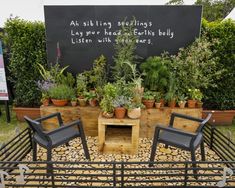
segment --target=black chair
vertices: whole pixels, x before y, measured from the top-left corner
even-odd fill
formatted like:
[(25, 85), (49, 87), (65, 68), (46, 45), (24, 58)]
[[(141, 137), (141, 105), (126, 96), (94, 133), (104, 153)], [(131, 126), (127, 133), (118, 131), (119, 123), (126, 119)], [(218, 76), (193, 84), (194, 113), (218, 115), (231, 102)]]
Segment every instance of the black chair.
[[(168, 127), (157, 125), (155, 129), (155, 133), (154, 134), (152, 147), (151, 151), (150, 160), (149, 166), (153, 166), (153, 164), (156, 152), (158, 142), (159, 143), (164, 143), (166, 148), (170, 145), (179, 148), (186, 150), (191, 152), (191, 159), (192, 161), (196, 161), (195, 155), (195, 151), (200, 145), (201, 147), (201, 153), (202, 161), (205, 161), (205, 153), (204, 148), (203, 135), (202, 131), (204, 126), (208, 121), (212, 115), (210, 112), (205, 119), (201, 119), (181, 114), (175, 113), (171, 113), (170, 123)], [(199, 122), (199, 126), (197, 129), (195, 133), (192, 133), (186, 132), (182, 130), (174, 128), (174, 121), (176, 117), (193, 121)], [(193, 167), (195, 168), (196, 167), (195, 163), (193, 163)], [(194, 172), (196, 173), (195, 169)]]
[[(26, 116), (24, 116), (25, 119), (30, 127), (33, 131), (32, 140), (33, 157), (33, 161), (37, 161), (37, 144), (38, 144), (46, 149), (47, 149), (47, 161), (51, 161), (52, 156), (51, 158), (52, 149), (59, 146), (65, 143), (68, 147), (68, 142), (73, 139), (79, 137), (81, 138), (81, 140), (83, 147), (86, 159), (90, 159), (90, 157), (88, 149), (84, 132), (82, 124), (80, 120), (78, 120), (66, 125), (64, 125), (60, 113), (53, 113), (53, 114), (46, 116), (33, 120)], [(59, 126), (60, 127), (48, 132), (43, 131), (43, 128), (41, 122), (45, 120), (47, 120), (51, 118), (53, 118), (57, 117)]]

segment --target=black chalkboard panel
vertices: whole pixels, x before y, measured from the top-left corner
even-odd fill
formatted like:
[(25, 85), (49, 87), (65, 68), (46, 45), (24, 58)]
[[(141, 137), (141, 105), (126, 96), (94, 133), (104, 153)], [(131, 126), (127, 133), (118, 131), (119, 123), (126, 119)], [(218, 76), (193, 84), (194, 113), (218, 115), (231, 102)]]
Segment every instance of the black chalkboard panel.
[(56, 45), (59, 41), (62, 56), (61, 57), (61, 62), (62, 66), (69, 65), (69, 71), (75, 74), (75, 73), (90, 69), (94, 59), (103, 54), (108, 58), (108, 62), (112, 64), (112, 59), (114, 52), (114, 41), (121, 24), (128, 24), (135, 16), (135, 33), (138, 37), (136, 54), (144, 58), (162, 53), (162, 52), (167, 51), (171, 54), (175, 54), (182, 47), (186, 46), (194, 41), (196, 37), (199, 37), (200, 31), (202, 6), (44, 6), (45, 13), (46, 35), (48, 62), (51, 63), (55, 62), (56, 58)]

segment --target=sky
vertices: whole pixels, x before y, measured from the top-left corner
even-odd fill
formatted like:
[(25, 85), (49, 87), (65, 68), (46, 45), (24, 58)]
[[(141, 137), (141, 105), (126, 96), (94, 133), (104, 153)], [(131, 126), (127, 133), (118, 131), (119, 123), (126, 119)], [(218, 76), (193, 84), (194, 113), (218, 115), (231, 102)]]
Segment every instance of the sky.
[[(170, 0), (115, 0), (0, 0), (0, 27), (4, 27), (4, 23), (11, 15), (14, 17), (18, 16), (23, 19), (33, 21), (37, 20), (38, 21), (44, 21), (44, 13), (43, 6), (46, 5), (163, 5)], [(193, 4), (195, 0), (184, 0), (184, 3), (187, 5)]]

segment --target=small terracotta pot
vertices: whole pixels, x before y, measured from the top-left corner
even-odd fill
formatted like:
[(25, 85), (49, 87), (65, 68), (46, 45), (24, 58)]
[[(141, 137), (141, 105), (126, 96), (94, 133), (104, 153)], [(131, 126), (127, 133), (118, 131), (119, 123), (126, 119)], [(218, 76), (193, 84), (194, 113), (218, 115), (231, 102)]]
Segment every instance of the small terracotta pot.
[(160, 102), (155, 102), (155, 107), (158, 109), (160, 109), (162, 105), (162, 103)]
[(128, 109), (127, 114), (129, 118), (134, 119), (140, 118), (141, 114), (141, 108), (139, 107), (140, 108)]
[(186, 102), (187, 101), (182, 101), (178, 103), (180, 109), (181, 108), (185, 108)]
[(77, 106), (77, 102), (75, 101), (71, 101), (71, 105), (74, 107)]
[(50, 100), (48, 99), (44, 99), (42, 102), (43, 105), (45, 106), (49, 106)]
[(79, 105), (83, 107), (86, 106), (87, 102), (87, 100), (83, 98), (78, 98), (79, 104)]
[(165, 103), (165, 100), (164, 99), (160, 99), (161, 105), (161, 107), (164, 107)]
[(168, 106), (171, 108), (175, 108), (176, 104), (175, 100), (172, 100), (168, 102)]
[(108, 112), (102, 112), (102, 116), (106, 118), (112, 118), (114, 115), (113, 111), (112, 113)]
[(197, 108), (202, 108), (203, 104), (203, 102), (199, 101), (197, 101)]
[(68, 102), (68, 100), (66, 99), (59, 100), (57, 99), (51, 99), (53, 104), (56, 106), (66, 106)]
[(143, 99), (142, 101), (145, 106), (147, 109), (152, 108), (153, 108), (155, 100), (153, 99), (154, 100), (149, 100)]
[(97, 99), (90, 99), (89, 102), (90, 106), (94, 107), (98, 105), (98, 103)]
[(195, 108), (196, 106), (196, 102), (198, 101), (194, 100), (189, 100), (187, 101), (188, 103), (188, 107), (191, 108)]
[(123, 119), (124, 118), (126, 113), (126, 109), (123, 107), (116, 107), (114, 110), (115, 117), (118, 119)]

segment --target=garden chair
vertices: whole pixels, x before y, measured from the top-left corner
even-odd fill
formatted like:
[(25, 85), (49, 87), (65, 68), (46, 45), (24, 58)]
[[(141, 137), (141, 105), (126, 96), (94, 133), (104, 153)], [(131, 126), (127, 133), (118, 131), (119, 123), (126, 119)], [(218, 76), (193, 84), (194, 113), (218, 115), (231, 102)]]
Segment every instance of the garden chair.
[[(202, 161), (205, 161), (205, 153), (204, 148), (203, 135), (202, 131), (204, 126), (208, 121), (212, 115), (210, 112), (205, 119), (201, 119), (181, 114), (176, 113), (172, 113), (171, 115), (170, 122), (168, 127), (159, 125), (156, 126), (154, 135), (153, 140), (152, 149), (151, 147), (150, 161), (149, 166), (153, 166), (154, 159), (156, 154), (157, 144), (160, 143), (164, 143), (166, 148), (169, 145), (186, 150), (191, 152), (191, 159), (192, 161), (196, 161), (195, 155), (195, 151), (200, 145), (201, 147), (201, 153)], [(175, 118), (180, 118), (189, 120), (199, 122), (199, 126), (196, 131), (195, 133), (188, 132), (175, 128), (174, 127), (174, 122)], [(195, 168), (196, 167), (195, 163), (193, 163), (193, 167)], [(193, 171), (196, 173), (196, 170)]]
[[(73, 122), (66, 125), (64, 125), (60, 113), (54, 113), (47, 116), (46, 116), (33, 120), (26, 116), (24, 116), (24, 117), (27, 122), (29, 126), (33, 131), (32, 140), (33, 157), (33, 161), (37, 161), (37, 144), (38, 144), (46, 149), (47, 149), (47, 161), (51, 161), (52, 156), (51, 158), (52, 149), (59, 146), (63, 144), (67, 144), (65, 145), (68, 146), (68, 142), (73, 139), (79, 137), (81, 138), (81, 143), (82, 143), (86, 159), (90, 159), (90, 155), (89, 154), (85, 136), (83, 129), (82, 122), (79, 120)], [(47, 120), (51, 118), (54, 118), (57, 117), (59, 125), (59, 128), (57, 128), (49, 132), (47, 132), (43, 131), (43, 128), (41, 122), (45, 120)]]

